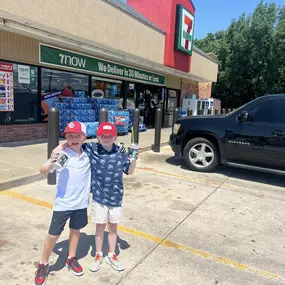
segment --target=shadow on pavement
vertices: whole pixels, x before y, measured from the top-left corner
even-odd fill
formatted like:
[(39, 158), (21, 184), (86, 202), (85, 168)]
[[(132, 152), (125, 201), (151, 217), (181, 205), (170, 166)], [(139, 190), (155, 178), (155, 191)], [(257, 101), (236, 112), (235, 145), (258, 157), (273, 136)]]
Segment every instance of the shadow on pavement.
[[(260, 183), (276, 186), (281, 187), (285, 187), (285, 181), (284, 176), (280, 175), (256, 171), (237, 168), (229, 167), (224, 165), (220, 165), (216, 170), (211, 173), (215, 173), (220, 174), (233, 178), (243, 180)], [(182, 157), (176, 156), (174, 156), (167, 159), (166, 158), (166, 163), (170, 164), (171, 165), (178, 166), (182, 169), (190, 171), (187, 166), (186, 166)]]
[[(89, 254), (91, 248), (90, 256), (95, 257), (96, 252), (95, 241), (95, 235), (88, 235), (85, 233), (81, 233), (76, 255), (79, 260), (85, 257)], [(54, 248), (53, 252), (58, 255), (58, 259), (57, 259), (56, 263), (50, 266), (50, 272), (58, 271), (64, 268), (66, 259), (68, 255), (69, 247), (69, 243), (68, 239), (56, 244), (55, 248)], [(118, 235), (117, 239), (117, 243), (115, 251), (116, 255), (119, 255), (121, 250), (127, 250), (130, 246), (128, 242), (121, 239)], [(102, 252), (104, 257), (107, 255), (108, 247), (108, 232), (104, 231), (104, 240)], [(91, 262), (91, 257), (90, 260)]]

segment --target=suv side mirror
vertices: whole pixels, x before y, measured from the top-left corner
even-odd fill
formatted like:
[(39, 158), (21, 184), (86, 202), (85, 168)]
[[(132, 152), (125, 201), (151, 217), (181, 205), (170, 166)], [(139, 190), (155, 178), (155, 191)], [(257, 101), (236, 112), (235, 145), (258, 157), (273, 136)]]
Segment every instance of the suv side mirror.
[(247, 111), (243, 111), (238, 117), (238, 119), (240, 122), (244, 122), (248, 120), (249, 115)]

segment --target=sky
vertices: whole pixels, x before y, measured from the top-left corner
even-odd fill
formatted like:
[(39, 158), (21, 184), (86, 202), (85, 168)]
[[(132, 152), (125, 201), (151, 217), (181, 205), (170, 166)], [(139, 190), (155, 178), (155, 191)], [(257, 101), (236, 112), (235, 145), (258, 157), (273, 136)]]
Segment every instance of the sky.
[[(201, 38), (205, 37), (209, 33), (214, 33), (219, 30), (226, 29), (234, 18), (238, 19), (241, 14), (244, 13), (249, 14), (253, 12), (256, 6), (261, 0), (193, 0), (194, 5), (196, 9), (195, 16), (195, 23), (194, 38)], [(285, 5), (285, 0), (268, 0), (263, 2), (272, 3), (274, 2), (277, 5)], [(127, 0), (122, 0), (125, 2)]]

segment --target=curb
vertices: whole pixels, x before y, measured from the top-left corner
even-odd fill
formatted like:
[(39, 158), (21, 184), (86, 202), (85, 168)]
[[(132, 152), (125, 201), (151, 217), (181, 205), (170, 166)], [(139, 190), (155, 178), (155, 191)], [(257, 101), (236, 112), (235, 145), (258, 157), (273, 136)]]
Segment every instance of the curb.
[[(6, 182), (2, 183), (0, 183), (0, 192), (3, 191), (13, 188), (21, 186), (32, 183), (37, 181), (47, 179), (39, 173), (36, 173), (34, 174), (18, 178), (14, 180), (10, 180)], [(153, 149), (153, 145), (151, 145), (139, 149), (139, 151), (140, 153), (148, 151)], [(168, 145), (168, 142), (164, 142), (159, 145), (162, 147)]]
[(31, 175), (19, 178), (2, 183), (0, 183), (0, 192), (3, 191), (20, 186), (28, 184), (41, 180), (46, 179), (40, 173), (36, 173)]

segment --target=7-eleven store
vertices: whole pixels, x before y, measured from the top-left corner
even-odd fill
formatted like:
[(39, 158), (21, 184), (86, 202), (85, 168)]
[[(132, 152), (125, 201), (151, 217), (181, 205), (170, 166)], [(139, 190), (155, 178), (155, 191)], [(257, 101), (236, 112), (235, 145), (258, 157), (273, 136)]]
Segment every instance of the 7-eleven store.
[[(167, 4), (158, 6), (155, 1), (129, 0), (128, 4), (113, 0), (87, 0), (66, 6), (63, 1), (34, 2), (19, 0), (16, 7), (10, 0), (3, 0), (0, 9), (0, 76), (0, 142), (42, 138), (47, 137), (47, 109), (58, 100), (59, 95), (73, 96), (75, 92), (83, 92), (89, 97), (100, 96), (104, 98), (115, 98), (120, 100), (120, 107), (124, 109), (139, 107), (143, 116), (149, 120), (154, 119), (146, 116), (148, 106), (146, 101), (156, 100), (157, 105), (163, 109), (166, 119), (169, 109), (181, 106), (182, 99), (186, 96), (196, 95), (200, 98), (209, 98), (211, 94), (211, 84), (217, 80), (218, 65), (216, 60), (194, 46), (192, 41), (195, 28), (195, 8), (191, 0), (169, 0)], [(166, 14), (170, 17), (160, 17)]]

